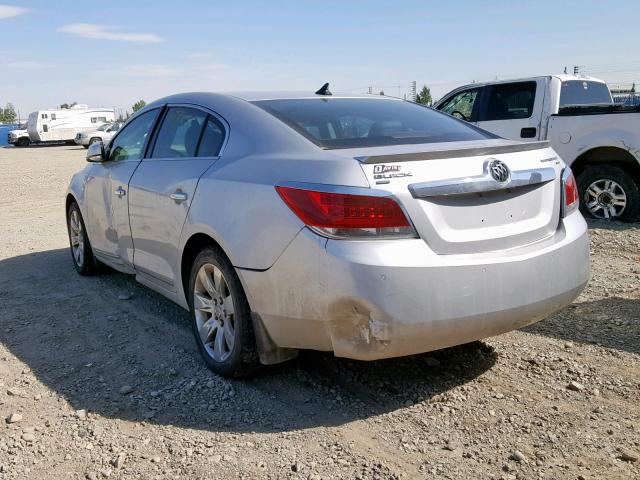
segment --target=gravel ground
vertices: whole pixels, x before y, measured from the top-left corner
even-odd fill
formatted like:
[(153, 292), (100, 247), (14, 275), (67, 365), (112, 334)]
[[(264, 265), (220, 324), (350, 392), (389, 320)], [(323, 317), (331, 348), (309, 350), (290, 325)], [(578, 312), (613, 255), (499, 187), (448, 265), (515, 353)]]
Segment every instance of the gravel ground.
[(74, 147), (0, 148), (0, 228), (0, 416), (0, 479), (188, 478), (193, 479), (247, 478), (356, 479), (442, 478), (447, 479), (597, 479), (640, 478), (640, 224), (596, 223), (591, 224), (592, 281), (575, 303), (547, 320), (525, 329), (468, 345), (407, 358), (368, 363), (337, 359), (326, 353), (305, 352), (296, 360), (267, 369), (249, 380), (229, 381), (210, 373), (198, 357), (185, 311), (119, 273), (84, 279), (75, 273), (67, 248), (63, 198), (71, 174), (83, 166), (84, 149)]

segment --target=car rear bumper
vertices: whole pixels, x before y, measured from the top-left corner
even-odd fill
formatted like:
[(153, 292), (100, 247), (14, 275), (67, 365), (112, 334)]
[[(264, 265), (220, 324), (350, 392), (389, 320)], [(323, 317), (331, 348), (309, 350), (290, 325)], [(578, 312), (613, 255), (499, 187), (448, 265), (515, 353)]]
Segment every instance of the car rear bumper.
[(458, 255), (435, 255), (422, 239), (386, 241), (339, 241), (323, 239), (304, 228), (271, 268), (262, 272), (239, 270), (252, 310), (259, 315), (273, 341), (281, 347), (334, 351), (336, 356), (370, 360), (421, 353), (496, 335), (539, 321), (568, 304), (581, 292), (589, 278), (589, 244), (584, 219), (577, 213), (569, 216), (553, 236), (535, 244), (499, 252)]

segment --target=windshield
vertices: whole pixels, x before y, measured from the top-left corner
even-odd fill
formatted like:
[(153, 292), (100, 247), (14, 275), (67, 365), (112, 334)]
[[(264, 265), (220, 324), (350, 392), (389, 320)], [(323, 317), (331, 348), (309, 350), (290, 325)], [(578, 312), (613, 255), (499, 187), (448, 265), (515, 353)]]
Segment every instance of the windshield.
[(110, 126), (110, 124), (104, 124), (96, 129), (96, 131), (106, 131)]
[(612, 98), (609, 90), (606, 84), (600, 82), (576, 80), (562, 82), (560, 98), (560, 107), (574, 105), (612, 104)]
[(322, 98), (311, 99), (261, 100), (254, 103), (275, 116), (321, 147), (330, 149), (444, 142), (478, 140), (494, 138), (492, 135), (442, 113), (407, 101), (370, 98)]

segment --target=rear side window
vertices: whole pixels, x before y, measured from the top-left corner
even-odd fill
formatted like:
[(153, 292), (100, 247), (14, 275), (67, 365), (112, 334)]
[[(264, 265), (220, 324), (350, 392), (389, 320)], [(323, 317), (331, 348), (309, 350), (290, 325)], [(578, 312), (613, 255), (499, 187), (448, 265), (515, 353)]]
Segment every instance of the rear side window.
[(572, 105), (613, 104), (609, 90), (606, 84), (599, 82), (575, 80), (562, 82), (560, 97), (560, 107)]
[(165, 116), (157, 136), (151, 157), (154, 158), (174, 158), (195, 157), (197, 151), (204, 125), (207, 119), (208, 114), (200, 110), (186, 107), (171, 107)]
[(224, 139), (224, 130), (221, 124), (213, 117), (209, 115), (200, 143), (197, 154), (198, 157), (209, 157), (218, 155)]
[(157, 108), (144, 113), (132, 119), (114, 139), (111, 145), (110, 150), (109, 160), (114, 161), (133, 160), (137, 160), (141, 159), (147, 139), (154, 124), (159, 111)]
[(488, 97), (485, 110), (479, 114), (478, 121), (506, 120), (515, 119), (523, 119), (532, 117), (536, 91), (536, 81), (523, 82), (493, 85), (489, 87)]
[(398, 100), (367, 98), (316, 98), (310, 99), (260, 100), (254, 103), (278, 118), (321, 147), (330, 149), (430, 143), (485, 139), (494, 137), (487, 133), (432, 109), (409, 102)]

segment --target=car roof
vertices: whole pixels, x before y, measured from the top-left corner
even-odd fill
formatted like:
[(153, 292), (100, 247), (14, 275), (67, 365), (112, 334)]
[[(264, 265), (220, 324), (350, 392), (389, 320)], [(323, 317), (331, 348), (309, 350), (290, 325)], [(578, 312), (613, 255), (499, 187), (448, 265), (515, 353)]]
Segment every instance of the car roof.
[(353, 98), (383, 99), (390, 100), (401, 100), (401, 99), (393, 97), (379, 95), (367, 94), (339, 93), (334, 93), (331, 95), (320, 95), (316, 94), (312, 91), (241, 91), (237, 92), (221, 92), (221, 93), (248, 101), (287, 99), (308, 99)]

